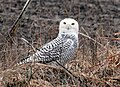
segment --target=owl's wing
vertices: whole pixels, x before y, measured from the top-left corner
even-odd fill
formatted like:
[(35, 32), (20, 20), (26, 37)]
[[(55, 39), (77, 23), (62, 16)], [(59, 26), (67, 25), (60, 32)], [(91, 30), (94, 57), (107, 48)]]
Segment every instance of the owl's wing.
[(44, 45), (44, 46), (36, 51), (36, 53), (31, 56), (21, 59), (19, 63), (17, 64), (22, 64), (31, 62), (35, 62), (48, 63), (52, 61), (54, 61), (58, 59), (60, 55), (61, 51), (61, 46), (64, 42), (65, 40), (62, 38), (57, 37), (57, 38)]
[(43, 63), (47, 63), (58, 60), (61, 52), (60, 51), (60, 47), (58, 47), (58, 48), (53, 50), (49, 50), (49, 49), (45, 51), (43, 51), (44, 49), (43, 50), (42, 48), (42, 52), (41, 49), (39, 50), (34, 54), (34, 58), (36, 62)]
[(41, 49), (37, 50), (37, 52), (31, 56), (27, 58), (21, 60), (20, 64), (32, 62), (34, 61), (35, 62), (45, 63), (49, 63), (53, 61), (60, 60), (62, 55), (63, 54), (71, 50), (72, 47), (71, 47), (73, 43), (72, 40), (68, 39), (69, 40), (59, 39), (60, 38), (56, 39), (44, 45)]
[(74, 40), (68, 39), (64, 44), (64, 45), (62, 49), (63, 52), (61, 53), (61, 57), (58, 57), (60, 58), (56, 61), (63, 65), (67, 63), (69, 61), (73, 59), (75, 57), (73, 57), (76, 51), (77, 45), (77, 44)]
[(35, 60), (40, 62), (43, 63), (47, 63), (61, 59), (62, 54), (66, 54), (66, 52), (71, 51), (73, 48), (73, 41), (70, 39), (66, 39), (68, 40), (62, 40), (62, 42), (58, 45), (55, 47), (54, 45), (54, 47), (50, 45), (52, 44), (49, 44), (38, 51), (37, 52), (36, 54), (35, 54), (38, 59), (39, 60)]

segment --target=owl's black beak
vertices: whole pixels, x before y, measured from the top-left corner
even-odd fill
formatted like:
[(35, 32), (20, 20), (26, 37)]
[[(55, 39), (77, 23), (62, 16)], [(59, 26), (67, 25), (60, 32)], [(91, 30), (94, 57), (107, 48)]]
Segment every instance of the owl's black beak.
[(68, 23), (66, 26), (67, 30), (70, 30), (71, 27)]
[(69, 28), (68, 26), (67, 30), (71, 29)]

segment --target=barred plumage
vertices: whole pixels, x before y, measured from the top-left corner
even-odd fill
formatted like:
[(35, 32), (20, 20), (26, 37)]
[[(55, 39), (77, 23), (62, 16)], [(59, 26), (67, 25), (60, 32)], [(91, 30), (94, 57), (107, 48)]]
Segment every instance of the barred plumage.
[(77, 49), (78, 45), (78, 28), (79, 30), (78, 22), (73, 19), (69, 18), (66, 18), (60, 22), (59, 29), (59, 33), (56, 39), (53, 40), (46, 44), (41, 48), (39, 50), (38, 49), (36, 53), (31, 56), (21, 60), (18, 64), (21, 64), (31, 62), (49, 63), (54, 63), (56, 61), (62, 64), (64, 64), (70, 60), (74, 58), (73, 57)]

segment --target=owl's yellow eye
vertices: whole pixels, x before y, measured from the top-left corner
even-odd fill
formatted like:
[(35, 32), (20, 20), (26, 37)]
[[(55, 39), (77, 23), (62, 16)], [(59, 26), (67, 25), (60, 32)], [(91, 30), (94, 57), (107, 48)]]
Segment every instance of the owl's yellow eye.
[(70, 24), (73, 25), (75, 25), (75, 23)]
[(66, 22), (63, 22), (63, 24), (66, 24)]

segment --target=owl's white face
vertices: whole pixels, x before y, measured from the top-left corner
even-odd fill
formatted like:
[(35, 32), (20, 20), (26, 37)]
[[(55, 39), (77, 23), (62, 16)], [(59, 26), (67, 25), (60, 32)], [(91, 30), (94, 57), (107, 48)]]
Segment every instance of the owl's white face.
[(59, 35), (63, 33), (72, 34), (74, 34), (78, 36), (79, 26), (77, 21), (73, 19), (69, 18), (67, 18), (63, 19), (60, 23), (59, 28)]

